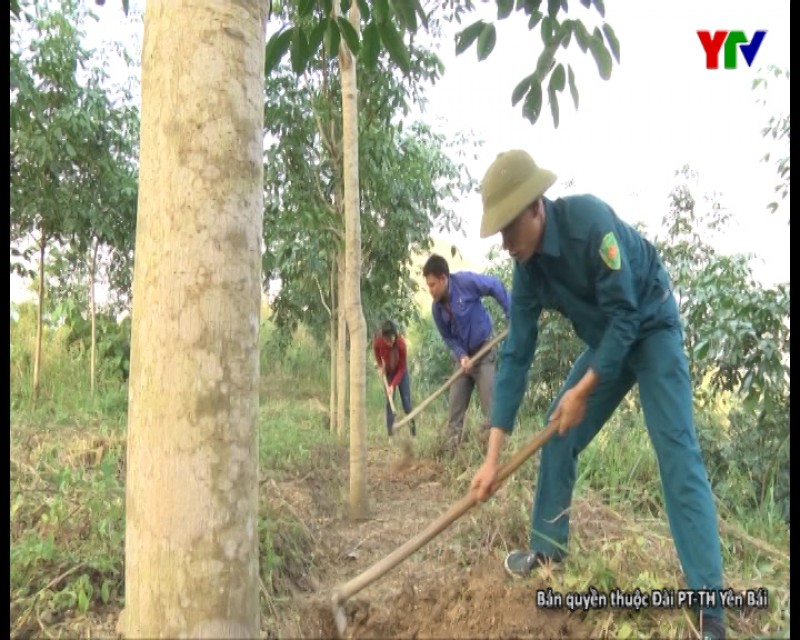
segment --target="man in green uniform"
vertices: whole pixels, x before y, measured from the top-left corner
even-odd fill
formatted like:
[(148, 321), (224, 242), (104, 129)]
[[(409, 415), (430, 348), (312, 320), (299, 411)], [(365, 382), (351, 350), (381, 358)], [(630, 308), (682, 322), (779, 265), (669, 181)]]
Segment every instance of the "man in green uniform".
[[(487, 499), (494, 489), (499, 453), (507, 433), (512, 432), (536, 349), (540, 310), (556, 309), (570, 320), (578, 335), (587, 345), (548, 411), (549, 420), (558, 422), (559, 432), (543, 449), (532, 515), (529, 550), (509, 553), (504, 562), (508, 574), (523, 577), (546, 561), (558, 562), (564, 558), (569, 532), (569, 514), (579, 453), (589, 444), (633, 385), (637, 383), (648, 432), (657, 456), (671, 532), (690, 589), (722, 589), (722, 561), (716, 514), (709, 482), (693, 427), (692, 390), (679, 315), (669, 278), (654, 247), (595, 196), (583, 195), (551, 200), (543, 196), (556, 180), (555, 174), (539, 167), (525, 151), (501, 152), (482, 180), (483, 213), (480, 236), (485, 238), (499, 232), (514, 262), (509, 333), (504, 345), (495, 384), (490, 437), (485, 460), (471, 484), (479, 499)], [(699, 622), (704, 638), (724, 638), (725, 630), (718, 594), (715, 606), (702, 608)]]

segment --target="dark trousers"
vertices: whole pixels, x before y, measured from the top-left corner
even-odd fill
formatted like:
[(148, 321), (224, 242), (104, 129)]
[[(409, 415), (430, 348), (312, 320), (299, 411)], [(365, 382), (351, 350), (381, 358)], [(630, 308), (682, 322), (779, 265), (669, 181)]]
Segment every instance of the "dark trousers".
[[(410, 383), (408, 371), (406, 371), (397, 388), (399, 389), (403, 408), (406, 414), (406, 415), (412, 411), (410, 388)], [(387, 431), (391, 436), (391, 430), (394, 422), (394, 418), (392, 414), (391, 407), (388, 398), (385, 405), (386, 411), (386, 419)], [(391, 381), (394, 375), (387, 375), (387, 380)]]
[[(449, 401), (448, 432), (448, 441), (452, 444), (460, 443), (462, 436), (464, 417), (469, 405), (473, 391), (477, 386), (479, 399), (484, 420), (481, 425), (482, 431), (490, 428), (490, 417), (495, 371), (496, 354), (494, 348), (473, 365), (470, 372), (463, 375), (450, 386)], [(456, 362), (454, 371), (458, 371), (461, 367), (460, 363)]]

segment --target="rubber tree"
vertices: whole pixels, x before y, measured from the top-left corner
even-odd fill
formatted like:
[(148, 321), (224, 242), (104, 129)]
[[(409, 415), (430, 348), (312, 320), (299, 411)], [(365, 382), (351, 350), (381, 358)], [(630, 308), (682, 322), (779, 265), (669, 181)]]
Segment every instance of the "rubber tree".
[[(358, 97), (356, 60), (345, 39), (341, 39), (339, 51), (339, 60), (342, 86), (343, 142), (345, 238), (345, 312), (351, 347), (349, 369), (350, 395), (350, 491), (349, 498), (350, 516), (354, 519), (366, 518), (368, 511), (368, 499), (366, 471), (366, 365), (367, 330), (361, 300), (361, 229), (358, 150)], [(356, 0), (352, 0), (348, 20), (357, 35), (360, 25), (359, 9)], [(334, 2), (333, 15), (337, 18), (338, 3)]]
[(258, 0), (148, 0), (144, 15), (139, 195), (134, 267), (126, 481), (125, 608), (120, 625), (126, 637), (256, 638), (260, 633), (257, 520), (258, 482), (257, 416), (258, 412), (261, 220), (263, 212), (262, 157), (265, 3)]
[[(337, 285), (339, 251), (344, 247), (341, 205), (342, 181), (341, 90), (337, 72), (338, 58), (317, 55), (299, 80), (287, 63), (269, 72), (264, 122), (270, 142), (265, 150), (265, 246), (263, 274), (266, 283), (280, 281), (280, 288), (271, 300), (272, 317), (284, 345), (301, 322), (320, 344), (327, 340), (331, 348), (330, 429), (343, 428), (348, 422), (336, 410), (343, 407), (345, 384), (337, 395), (337, 382), (347, 382), (346, 371), (339, 373), (336, 360), (344, 370), (344, 353), (346, 328), (337, 331), (337, 318), (343, 310), (344, 286)], [(361, 292), (367, 327), (376, 327), (383, 318), (392, 318), (407, 327), (416, 310), (405, 303), (418, 289), (418, 277), (412, 273), (411, 256), (429, 250), (433, 231), (457, 229), (460, 222), (449, 199), (465, 194), (473, 185), (464, 167), (447, 156), (450, 149), (463, 153), (471, 142), (461, 135), (448, 139), (406, 116), (413, 103), (422, 103), (426, 87), (436, 82), (443, 66), (434, 52), (415, 46), (410, 48), (411, 74), (403, 76), (384, 55), (375, 69), (362, 69), (359, 79), (358, 107), (359, 127), (359, 180), (362, 245)]]

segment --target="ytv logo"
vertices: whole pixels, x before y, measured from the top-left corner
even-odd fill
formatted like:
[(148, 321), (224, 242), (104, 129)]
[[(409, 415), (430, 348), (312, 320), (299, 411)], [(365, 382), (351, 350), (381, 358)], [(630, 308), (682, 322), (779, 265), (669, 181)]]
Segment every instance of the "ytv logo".
[(742, 31), (715, 31), (712, 37), (710, 31), (699, 31), (697, 33), (706, 54), (706, 69), (718, 69), (719, 51), (724, 46), (724, 69), (737, 69), (737, 50), (740, 49), (748, 66), (751, 66), (767, 32), (763, 30), (757, 30), (750, 42)]

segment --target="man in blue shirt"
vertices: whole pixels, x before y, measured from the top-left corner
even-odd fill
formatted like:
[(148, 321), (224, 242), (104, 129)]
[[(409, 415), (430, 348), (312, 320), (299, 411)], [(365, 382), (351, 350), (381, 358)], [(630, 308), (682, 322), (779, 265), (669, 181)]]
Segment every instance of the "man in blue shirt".
[(498, 278), (466, 271), (450, 274), (448, 262), (442, 256), (432, 255), (423, 266), (423, 275), (433, 300), (432, 314), (438, 330), (451, 352), (456, 370), (460, 367), (465, 373), (450, 387), (446, 452), (452, 454), (461, 443), (464, 417), (473, 391), (477, 385), (484, 421), (480, 428), (484, 439), (488, 435), (496, 357), (494, 348), (475, 363), (470, 359), (492, 336), (492, 321), (480, 298), (488, 296), (494, 298), (501, 306), (507, 319), (510, 311), (508, 295), (503, 284)]
[[(588, 348), (579, 356), (548, 412), (548, 419), (558, 423), (559, 433), (543, 447), (532, 517), (529, 550), (511, 552), (505, 559), (506, 572), (517, 577), (527, 575), (546, 561), (560, 561), (566, 553), (569, 531), (569, 514), (579, 453), (589, 444), (634, 384), (638, 385), (646, 426), (658, 460), (667, 515), (680, 561), (690, 589), (722, 589), (722, 561), (714, 501), (693, 425), (692, 389), (679, 315), (669, 277), (654, 247), (597, 197), (583, 195), (550, 200), (543, 195), (557, 176), (537, 166), (527, 152), (514, 150), (499, 155), (482, 180), (483, 215), (481, 237), (502, 233), (503, 245), (514, 260), (510, 326), (497, 375), (491, 417), (492, 426), (485, 460), (471, 484), (479, 499), (486, 500), (494, 490), (499, 452), (506, 436), (513, 428), (537, 345), (539, 315), (542, 309), (556, 309), (569, 319)], [(725, 631), (719, 599), (714, 606), (703, 608), (699, 620), (703, 638), (725, 638)]]

